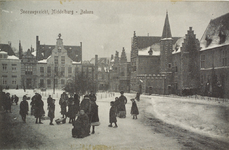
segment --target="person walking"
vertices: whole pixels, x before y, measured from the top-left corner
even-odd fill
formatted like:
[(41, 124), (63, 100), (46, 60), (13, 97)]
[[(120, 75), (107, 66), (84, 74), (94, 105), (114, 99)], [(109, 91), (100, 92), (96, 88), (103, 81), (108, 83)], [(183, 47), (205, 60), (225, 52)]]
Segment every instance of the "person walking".
[(6, 105), (5, 103), (6, 108), (6, 112), (8, 112), (12, 113), (11, 108), (12, 103), (10, 95), (10, 93), (6, 93), (5, 99)]
[(80, 105), (80, 96), (79, 95), (75, 93), (74, 96), (74, 100), (73, 98), (74, 103), (74, 107), (77, 115), (79, 113)]
[(75, 108), (73, 95), (74, 94), (70, 93), (70, 96), (68, 100), (68, 108), (67, 117), (69, 117), (69, 123), (73, 123), (75, 121), (76, 113), (76, 108)]
[(49, 97), (47, 99), (47, 107), (49, 107), (49, 106), (52, 102), (53, 99), (50, 94)]
[(108, 127), (112, 127), (113, 122), (115, 124), (114, 128), (115, 128), (119, 127), (117, 125), (116, 112), (116, 108), (114, 104), (116, 102), (112, 101), (110, 103), (111, 109), (110, 107), (109, 118), (110, 125), (108, 125)]
[(132, 103), (131, 110), (131, 115), (133, 115), (133, 119), (137, 119), (137, 116), (139, 113), (137, 105), (135, 99), (131, 99)]
[(48, 125), (55, 125), (53, 124), (53, 120), (55, 117), (55, 99), (51, 99), (49, 103), (48, 108), (49, 112), (48, 110), (48, 116), (50, 119), (50, 124)]
[(29, 108), (26, 95), (23, 96), (23, 101), (21, 101), (20, 106), (20, 111), (19, 112), (22, 118), (23, 122), (26, 122), (26, 115), (28, 115)]

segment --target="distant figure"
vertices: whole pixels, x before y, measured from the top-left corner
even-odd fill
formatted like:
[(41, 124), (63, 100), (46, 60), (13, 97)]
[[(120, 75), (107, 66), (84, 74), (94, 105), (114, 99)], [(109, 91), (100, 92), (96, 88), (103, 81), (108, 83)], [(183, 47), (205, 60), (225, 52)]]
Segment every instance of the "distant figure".
[(16, 104), (17, 106), (18, 104), (19, 99), (17, 95), (15, 95), (15, 97), (14, 101)]
[(5, 98), (5, 106), (6, 112), (8, 112), (13, 113), (11, 112), (11, 108), (12, 102), (10, 97), (10, 93), (6, 93)]
[(49, 106), (52, 102), (53, 99), (50, 94), (49, 97), (47, 99), (47, 107), (49, 107)]
[(116, 111), (115, 110), (116, 113), (116, 117), (118, 114), (118, 109), (119, 103), (119, 99), (120, 98), (116, 97), (115, 98), (114, 106)]
[(139, 113), (137, 105), (135, 101), (135, 99), (131, 99), (132, 103), (131, 110), (131, 115), (133, 115), (133, 119), (137, 119), (137, 116)]
[(79, 115), (76, 121), (73, 122), (72, 137), (77, 138), (83, 138), (89, 135), (88, 133), (89, 119), (87, 115), (84, 111), (85, 110), (80, 110)]
[(135, 99), (138, 101), (140, 101), (140, 93), (136, 93), (136, 95)]
[(75, 120), (76, 114), (76, 110), (77, 112), (75, 105), (74, 106), (74, 101), (73, 94), (71, 93), (69, 98), (68, 101), (68, 108), (67, 117), (69, 117), (69, 123), (73, 123)]
[(51, 99), (49, 103), (48, 108), (49, 112), (48, 110), (48, 116), (50, 119), (50, 124), (48, 125), (55, 125), (53, 124), (53, 120), (55, 117), (55, 99)]
[(35, 104), (36, 98), (38, 95), (38, 93), (34, 93), (36, 94), (32, 97), (30, 105), (31, 105), (31, 115), (34, 115), (35, 108)]
[(94, 93), (93, 92), (92, 90), (89, 95), (90, 100), (94, 101), (98, 100), (97, 99)]
[(23, 100), (20, 104), (20, 111), (19, 112), (22, 118), (23, 122), (26, 122), (26, 115), (28, 115), (29, 108), (26, 95), (23, 96)]
[(114, 104), (114, 101), (111, 101), (110, 103), (111, 109), (110, 107), (109, 118), (110, 125), (108, 125), (108, 127), (112, 127), (112, 123), (113, 123), (116, 125), (113, 127), (117, 128), (118, 126), (117, 125), (116, 112), (116, 108)]

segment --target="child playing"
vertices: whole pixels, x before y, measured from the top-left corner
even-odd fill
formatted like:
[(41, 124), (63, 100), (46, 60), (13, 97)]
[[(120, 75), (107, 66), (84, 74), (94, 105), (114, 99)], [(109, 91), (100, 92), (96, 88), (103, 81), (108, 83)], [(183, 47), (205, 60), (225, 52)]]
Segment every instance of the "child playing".
[(133, 115), (133, 119), (137, 119), (137, 116), (139, 113), (137, 105), (135, 101), (135, 99), (131, 99), (132, 103), (131, 111), (131, 115)]
[(116, 102), (112, 101), (110, 103), (111, 109), (110, 107), (109, 119), (110, 125), (108, 125), (108, 127), (112, 127), (112, 123), (116, 124), (115, 125), (114, 128), (117, 128), (118, 127), (116, 123), (117, 122), (116, 115), (116, 108), (114, 104)]

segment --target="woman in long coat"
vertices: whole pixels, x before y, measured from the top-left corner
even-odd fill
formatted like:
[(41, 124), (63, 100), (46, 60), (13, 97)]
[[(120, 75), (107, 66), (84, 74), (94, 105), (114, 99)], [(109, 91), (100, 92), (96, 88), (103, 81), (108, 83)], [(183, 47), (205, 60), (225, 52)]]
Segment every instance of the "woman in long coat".
[(67, 111), (67, 107), (66, 109), (67, 105), (68, 97), (66, 93), (64, 91), (61, 95), (61, 97), (59, 101), (59, 105), (61, 106), (61, 113), (63, 117), (64, 119)]
[(69, 117), (69, 123), (71, 123), (75, 121), (76, 113), (76, 108), (74, 104), (74, 98), (71, 96), (73, 95), (71, 95), (68, 101), (68, 110), (67, 117)]
[(41, 122), (41, 118), (44, 113), (44, 109), (43, 108), (44, 104), (41, 98), (42, 98), (40, 94), (37, 94), (36, 99), (35, 97), (36, 101), (35, 99), (35, 105), (34, 103), (35, 106), (34, 115), (36, 119), (36, 120), (35, 124), (36, 123), (44, 124)]
[(127, 102), (127, 98), (124, 96), (124, 92), (123, 91), (119, 92), (121, 93), (121, 97), (120, 95), (119, 100), (118, 113), (120, 114), (118, 114), (120, 118), (125, 118), (126, 116), (126, 107), (125, 106)]

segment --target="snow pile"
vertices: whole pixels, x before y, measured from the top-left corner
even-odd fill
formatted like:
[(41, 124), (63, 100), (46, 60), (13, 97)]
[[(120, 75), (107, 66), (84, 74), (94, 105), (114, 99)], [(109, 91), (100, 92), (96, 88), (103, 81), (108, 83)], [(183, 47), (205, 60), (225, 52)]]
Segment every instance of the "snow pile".
[(229, 119), (229, 106), (228, 102), (223, 103), (219, 103), (215, 101), (200, 100), (192, 99), (187, 99), (167, 97), (152, 96), (151, 102), (154, 108), (148, 108), (148, 111), (152, 112), (155, 116), (159, 118), (168, 123), (180, 126), (188, 130), (203, 134), (210, 136), (225, 138), (229, 138), (229, 123), (228, 125)]

